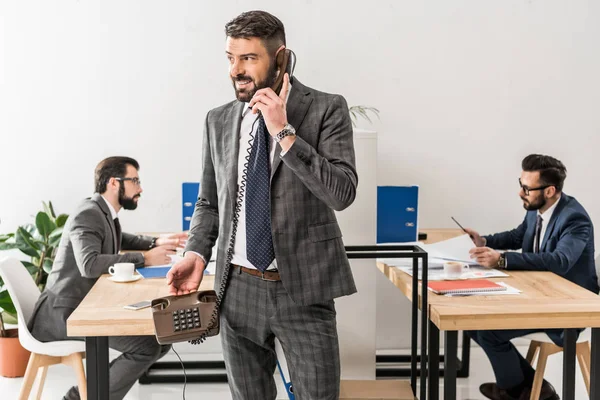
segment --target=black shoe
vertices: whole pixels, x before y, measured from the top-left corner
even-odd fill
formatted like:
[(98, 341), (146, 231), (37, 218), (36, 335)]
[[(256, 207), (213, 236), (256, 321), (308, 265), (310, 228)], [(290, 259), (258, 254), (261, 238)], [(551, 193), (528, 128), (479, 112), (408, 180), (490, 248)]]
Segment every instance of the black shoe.
[(560, 400), (560, 398), (556, 392), (554, 388), (548, 381), (544, 380), (541, 388), (540, 395), (540, 400)]
[(518, 397), (514, 397), (509, 394), (505, 389), (500, 389), (496, 383), (484, 383), (479, 388), (481, 393), (489, 399), (494, 400), (529, 400), (531, 389), (525, 387)]

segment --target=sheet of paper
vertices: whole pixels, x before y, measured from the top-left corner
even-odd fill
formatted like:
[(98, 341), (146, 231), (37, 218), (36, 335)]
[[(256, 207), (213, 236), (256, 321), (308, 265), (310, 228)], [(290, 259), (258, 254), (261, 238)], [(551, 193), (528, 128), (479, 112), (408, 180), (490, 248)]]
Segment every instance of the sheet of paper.
[(477, 264), (470, 258), (469, 251), (475, 246), (469, 236), (466, 234), (451, 239), (431, 244), (424, 245), (424, 250), (428, 253), (430, 257), (436, 258), (440, 258), (448, 260), (462, 261), (471, 264)]
[[(489, 269), (481, 266), (472, 266), (460, 277), (464, 279), (477, 279), (501, 277), (510, 276), (501, 270)], [(428, 280), (432, 281), (437, 280), (446, 280), (446, 276), (443, 270), (442, 264), (436, 265), (435, 263), (432, 267), (431, 263), (428, 268)], [(412, 266), (400, 266), (397, 268), (411, 276), (412, 276)], [(419, 266), (419, 280), (422, 280), (422, 270)]]

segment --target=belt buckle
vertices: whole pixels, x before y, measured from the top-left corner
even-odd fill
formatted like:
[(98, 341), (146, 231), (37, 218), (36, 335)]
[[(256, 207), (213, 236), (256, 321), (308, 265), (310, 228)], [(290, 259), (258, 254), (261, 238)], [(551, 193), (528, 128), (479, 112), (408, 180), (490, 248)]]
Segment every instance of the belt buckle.
[(265, 272), (269, 272), (267, 271), (261, 271), (261, 279), (264, 281), (273, 282), (277, 282), (277, 280), (273, 279), (269, 279), (265, 277)]

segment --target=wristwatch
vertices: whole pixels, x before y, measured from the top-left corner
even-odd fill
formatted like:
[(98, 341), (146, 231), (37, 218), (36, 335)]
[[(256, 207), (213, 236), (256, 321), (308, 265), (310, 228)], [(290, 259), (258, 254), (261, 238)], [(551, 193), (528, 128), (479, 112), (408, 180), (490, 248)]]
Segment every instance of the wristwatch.
[(150, 243), (149, 249), (152, 249), (156, 247), (156, 242), (158, 238), (159, 237), (153, 237), (151, 241), (151, 245)]
[(505, 253), (501, 253), (498, 262), (498, 268), (502, 269), (506, 269), (506, 255)]
[(275, 141), (279, 143), (283, 139), (288, 136), (294, 136), (296, 135), (296, 131), (294, 127), (288, 123), (284, 127), (276, 136), (275, 134)]

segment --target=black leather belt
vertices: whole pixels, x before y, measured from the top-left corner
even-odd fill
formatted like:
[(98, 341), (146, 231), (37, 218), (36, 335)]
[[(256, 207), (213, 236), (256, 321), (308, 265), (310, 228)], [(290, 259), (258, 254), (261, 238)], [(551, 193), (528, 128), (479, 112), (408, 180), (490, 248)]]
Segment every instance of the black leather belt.
[(266, 281), (281, 281), (279, 272), (275, 271), (271, 271), (267, 270), (268, 271), (262, 272), (257, 269), (248, 268), (240, 265), (232, 264), (235, 267), (239, 268), (241, 272), (243, 272), (253, 276), (258, 277)]

